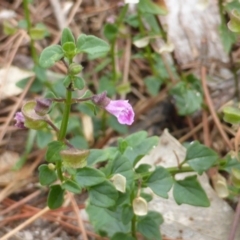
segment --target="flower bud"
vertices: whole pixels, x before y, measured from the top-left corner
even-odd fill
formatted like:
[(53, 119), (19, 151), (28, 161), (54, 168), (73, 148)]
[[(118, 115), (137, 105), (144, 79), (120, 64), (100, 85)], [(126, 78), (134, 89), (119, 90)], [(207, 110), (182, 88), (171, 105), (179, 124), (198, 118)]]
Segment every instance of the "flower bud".
[(24, 125), (25, 119), (24, 114), (23, 116), (22, 112), (16, 112), (14, 119), (16, 121), (15, 126), (19, 128), (23, 128), (22, 129), (26, 128)]
[(80, 150), (73, 148), (70, 149), (62, 150), (60, 153), (61, 156), (63, 161), (63, 165), (67, 167), (74, 168), (81, 168), (85, 167), (87, 162), (86, 160), (89, 154), (89, 151), (87, 150)]
[(82, 65), (75, 63), (71, 63), (69, 67), (69, 73), (72, 75), (76, 75), (80, 73), (83, 69)]
[(36, 101), (36, 105), (34, 109), (37, 114), (41, 116), (43, 116), (47, 114), (49, 112), (52, 101), (51, 99), (43, 98), (41, 99), (37, 99)]
[(105, 95), (107, 94), (106, 91), (103, 92), (99, 94), (95, 94), (97, 95), (92, 96), (92, 101), (97, 105), (103, 108), (105, 108), (110, 102), (111, 100)]
[(24, 126), (31, 129), (35, 129), (36, 130), (45, 128), (47, 125), (45, 117), (43, 116), (38, 115), (35, 111), (36, 103), (36, 101), (29, 101), (25, 103), (22, 108), (22, 113), (25, 119)]
[(125, 193), (126, 187), (126, 179), (123, 175), (119, 174), (115, 174), (111, 179), (111, 180), (113, 184), (117, 190), (123, 193)]
[(56, 167), (53, 163), (49, 163), (48, 166), (49, 169), (53, 171), (57, 168)]
[(228, 197), (229, 193), (229, 192), (226, 180), (221, 174), (217, 173), (212, 176), (212, 180), (213, 186), (217, 194), (220, 198), (224, 198)]
[(134, 214), (138, 216), (142, 216), (147, 215), (148, 211), (148, 207), (147, 203), (145, 199), (141, 197), (136, 197), (133, 201), (133, 210)]

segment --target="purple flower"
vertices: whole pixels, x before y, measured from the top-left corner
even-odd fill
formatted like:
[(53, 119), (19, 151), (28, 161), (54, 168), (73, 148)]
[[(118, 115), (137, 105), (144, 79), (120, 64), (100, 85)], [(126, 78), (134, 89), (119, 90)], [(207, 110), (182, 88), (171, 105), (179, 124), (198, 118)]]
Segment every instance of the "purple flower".
[(121, 124), (131, 125), (134, 121), (134, 116), (135, 114), (132, 107), (128, 102), (128, 100), (113, 100), (109, 99), (106, 95), (106, 92), (102, 92), (102, 93), (95, 95), (92, 97), (92, 101), (97, 105), (103, 108), (116, 117), (117, 117), (118, 122)]
[(113, 15), (111, 15), (107, 17), (106, 21), (107, 23), (114, 24), (116, 19), (117, 18)]
[(132, 107), (128, 102), (128, 100), (111, 100), (107, 106), (105, 106), (105, 109), (110, 113), (116, 117), (117, 117), (118, 122), (121, 124), (131, 125), (134, 121), (134, 116), (135, 114)]
[(16, 119), (16, 124), (15, 125), (16, 127), (24, 129), (25, 128), (24, 124), (25, 120), (24, 114), (23, 116), (22, 112), (16, 112), (14, 119), (15, 121)]

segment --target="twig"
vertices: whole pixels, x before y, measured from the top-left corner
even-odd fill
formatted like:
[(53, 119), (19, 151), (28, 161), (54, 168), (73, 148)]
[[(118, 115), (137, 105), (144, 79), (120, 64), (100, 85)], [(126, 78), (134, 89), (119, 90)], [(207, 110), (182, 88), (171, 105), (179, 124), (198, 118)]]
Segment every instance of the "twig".
[(19, 207), (25, 203), (39, 195), (42, 191), (41, 190), (37, 190), (26, 197), (17, 202), (16, 202), (0, 212), (0, 216), (4, 215), (5, 214), (18, 207)]
[[(69, 16), (65, 27), (69, 26), (69, 25), (72, 21), (80, 6), (82, 2), (82, 0), (77, 0), (75, 4), (72, 8), (72, 11), (71, 11)], [(52, 43), (53, 44), (57, 44), (59, 41), (61, 37), (61, 31), (57, 36)]]
[(33, 82), (35, 77), (32, 77), (28, 82), (24, 89), (24, 90), (21, 95), (18, 102), (15, 105), (12, 109), (12, 110), (9, 115), (7, 121), (2, 125), (3, 129), (0, 134), (0, 142), (1, 142), (6, 132), (7, 128), (7, 127), (10, 123), (13, 118), (14, 115), (17, 110), (22, 102), (22, 101), (27, 93), (30, 87)]
[[(193, 129), (185, 135), (179, 139), (177, 140), (181, 143), (185, 141), (190, 138), (193, 134), (199, 131), (203, 126), (203, 122), (202, 122), (199, 124)], [(210, 116), (206, 119), (209, 121), (213, 120), (212, 119), (212, 117)]]
[(233, 240), (235, 239), (235, 235), (238, 227), (239, 226), (240, 214), (240, 199), (239, 197), (238, 202), (234, 218), (231, 229), (228, 239), (229, 240)]
[(51, 5), (53, 10), (54, 15), (57, 21), (58, 27), (61, 31), (62, 31), (65, 26), (66, 21), (65, 16), (63, 12), (61, 7), (60, 2), (59, 0), (50, 0)]
[(202, 111), (202, 115), (203, 129), (203, 134), (204, 144), (209, 147), (211, 146), (211, 141), (209, 131), (208, 119), (207, 112), (205, 109)]
[(230, 149), (232, 149), (232, 145), (221, 125), (219, 118), (218, 118), (213, 105), (212, 100), (210, 96), (206, 81), (206, 68), (207, 67), (203, 66), (201, 68), (201, 77), (202, 85), (206, 101), (209, 108), (210, 112), (217, 127), (223, 139), (229, 148)]
[(73, 193), (72, 195), (69, 191), (68, 193), (68, 197), (69, 195), (72, 206), (77, 218), (77, 220), (79, 227), (81, 230), (83, 238), (83, 240), (88, 240), (87, 233), (86, 235), (85, 226), (84, 228), (83, 222), (80, 216), (79, 208), (78, 207), (75, 199), (74, 198)]
[(23, 229), (27, 226), (33, 222), (41, 216), (45, 214), (45, 213), (49, 211), (49, 209), (50, 208), (46, 207), (40, 211), (36, 214), (21, 224), (6, 234), (0, 239), (2, 240), (6, 240), (13, 236), (18, 232)]
[[(194, 125), (192, 119), (191, 120), (190, 116), (186, 116), (186, 119), (189, 126), (191, 130), (194, 129)], [(194, 132), (193, 135), (194, 140), (197, 140), (197, 136)]]

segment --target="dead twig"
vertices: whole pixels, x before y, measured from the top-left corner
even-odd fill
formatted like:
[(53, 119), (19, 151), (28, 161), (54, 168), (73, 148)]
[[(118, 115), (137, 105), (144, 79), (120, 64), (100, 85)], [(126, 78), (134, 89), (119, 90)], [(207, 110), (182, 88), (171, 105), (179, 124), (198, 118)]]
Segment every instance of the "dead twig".
[(88, 240), (88, 238), (86, 233), (85, 228), (83, 224), (83, 222), (80, 215), (79, 209), (77, 205), (76, 200), (74, 198), (73, 193), (72, 195), (69, 191), (68, 194), (68, 195), (70, 199), (72, 206), (77, 218), (77, 220), (79, 227), (81, 230), (83, 238), (83, 240)]
[(209, 108), (210, 112), (217, 127), (224, 141), (230, 149), (232, 149), (232, 145), (227, 135), (222, 127), (219, 119), (215, 111), (209, 91), (207, 86), (206, 79), (206, 68), (207, 67), (203, 66), (201, 68), (201, 80), (204, 93), (207, 104)]

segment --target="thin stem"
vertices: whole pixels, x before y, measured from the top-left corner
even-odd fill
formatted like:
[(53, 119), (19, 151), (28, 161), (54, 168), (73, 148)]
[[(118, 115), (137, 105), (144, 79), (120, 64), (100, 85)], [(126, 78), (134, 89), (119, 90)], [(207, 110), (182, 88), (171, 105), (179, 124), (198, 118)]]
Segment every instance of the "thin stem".
[[(158, 75), (155, 69), (153, 60), (151, 54), (151, 50), (148, 44), (145, 48), (146, 53), (147, 57), (146, 55), (148, 61), (153, 74), (156, 75)], [(143, 23), (142, 24), (141, 13), (139, 10), (137, 13), (139, 25), (139, 29), (142, 36), (146, 36), (146, 34)]]
[[(136, 239), (137, 239), (136, 236), (136, 222), (137, 218), (136, 220), (136, 215), (134, 214), (131, 221), (131, 233), (133, 238)], [(134, 191), (136, 190), (132, 191), (131, 196), (131, 202), (132, 204), (134, 199), (136, 196), (136, 192)]]
[(134, 213), (134, 215), (131, 222), (131, 229), (132, 237), (136, 239), (137, 239), (136, 236), (136, 216)]
[(32, 27), (31, 22), (30, 14), (28, 6), (28, 0), (23, 0), (24, 13), (27, 24), (27, 30), (30, 37), (30, 45), (31, 55), (35, 64), (37, 65), (38, 63), (38, 59), (36, 50), (34, 45), (34, 41), (31, 37), (30, 35), (30, 31)]
[[(71, 104), (79, 102), (82, 102), (92, 100), (92, 97), (89, 97), (85, 98), (72, 98), (71, 100)], [(52, 101), (59, 102), (66, 102), (66, 99), (64, 98), (51, 98)]]
[(69, 117), (70, 111), (72, 100), (72, 91), (68, 89), (66, 91), (66, 97), (65, 108), (63, 113), (63, 117), (58, 138), (59, 141), (63, 141), (65, 139), (66, 131), (67, 133), (67, 128)]
[[(116, 36), (112, 39), (111, 43), (111, 47), (110, 52), (113, 68), (113, 81), (117, 81), (118, 77), (117, 67), (116, 64), (115, 47), (118, 35), (117, 33)], [(121, 24), (122, 24), (123, 21), (128, 9), (128, 4), (126, 4), (123, 8), (121, 12), (119, 17), (116, 22), (116, 28), (119, 29)]]
[(57, 161), (56, 166), (57, 173), (58, 177), (59, 178), (61, 182), (65, 180), (64, 179), (62, 171), (62, 161)]
[[(49, 118), (47, 121), (46, 119), (47, 124), (52, 127), (53, 130), (57, 133), (59, 133), (59, 130)], [(67, 139), (64, 139), (64, 142), (68, 147), (73, 148), (75, 147), (70, 143), (69, 142)]]

